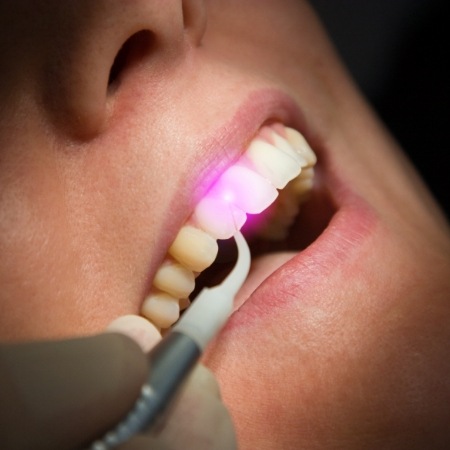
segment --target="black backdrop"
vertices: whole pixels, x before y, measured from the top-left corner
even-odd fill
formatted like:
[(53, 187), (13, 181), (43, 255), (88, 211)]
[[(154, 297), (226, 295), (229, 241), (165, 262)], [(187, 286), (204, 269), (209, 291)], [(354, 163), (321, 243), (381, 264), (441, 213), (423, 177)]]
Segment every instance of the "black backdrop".
[(450, 218), (450, 162), (450, 140), (448, 136), (450, 129), (450, 73), (448, 66), (450, 59), (450, 2), (446, 0), (310, 0), (322, 19), (340, 53), (359, 85), (415, 164), (436, 197)]

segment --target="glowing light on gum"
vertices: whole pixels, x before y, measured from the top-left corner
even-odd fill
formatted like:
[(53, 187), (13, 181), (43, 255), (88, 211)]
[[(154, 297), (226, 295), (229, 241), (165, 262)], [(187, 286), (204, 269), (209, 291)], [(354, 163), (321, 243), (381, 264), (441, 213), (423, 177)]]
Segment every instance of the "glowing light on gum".
[(259, 213), (269, 206), (278, 197), (278, 191), (271, 183), (249, 168), (236, 164), (225, 171), (205, 197), (199, 202), (194, 212), (193, 217), (199, 227), (217, 239), (228, 239), (243, 226), (247, 218), (246, 213), (254, 214)]
[(234, 165), (225, 171), (208, 194), (218, 198), (224, 199), (228, 198), (230, 203), (232, 203), (247, 213), (256, 214), (261, 212), (271, 204), (278, 197), (278, 191), (270, 182), (249, 168), (239, 165)]

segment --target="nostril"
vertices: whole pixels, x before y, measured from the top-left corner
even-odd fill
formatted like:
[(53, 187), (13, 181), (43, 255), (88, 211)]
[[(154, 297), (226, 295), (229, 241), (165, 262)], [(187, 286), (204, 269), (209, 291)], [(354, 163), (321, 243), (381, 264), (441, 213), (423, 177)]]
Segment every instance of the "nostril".
[(136, 66), (152, 51), (155, 39), (153, 33), (148, 30), (142, 30), (129, 37), (119, 50), (115, 58), (110, 70), (108, 82), (108, 89), (110, 90), (116, 88), (127, 71)]

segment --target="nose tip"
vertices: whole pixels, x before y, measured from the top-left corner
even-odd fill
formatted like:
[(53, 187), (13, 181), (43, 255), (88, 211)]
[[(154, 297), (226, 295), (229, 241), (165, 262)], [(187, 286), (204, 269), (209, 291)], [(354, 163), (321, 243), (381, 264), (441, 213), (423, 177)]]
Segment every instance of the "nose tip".
[(202, 38), (206, 24), (206, 12), (203, 0), (98, 0), (79, 0), (75, 6), (67, 6), (68, 2), (51, 2), (58, 11), (47, 20), (47, 26), (43, 68), (44, 88), (43, 99), (57, 127), (62, 129), (79, 139), (87, 139), (100, 133), (107, 122), (108, 112), (108, 98), (114, 90), (110, 86), (120, 84), (121, 77), (131, 68), (141, 65), (155, 57), (180, 57), (186, 49), (199, 44)]

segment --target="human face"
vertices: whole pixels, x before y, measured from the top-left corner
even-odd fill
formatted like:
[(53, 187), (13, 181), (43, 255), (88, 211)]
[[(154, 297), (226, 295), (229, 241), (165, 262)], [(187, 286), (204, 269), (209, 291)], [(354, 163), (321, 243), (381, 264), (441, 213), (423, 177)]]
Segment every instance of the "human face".
[(309, 6), (300, 0), (110, 1), (25, 1), (0, 5), (0, 59), (1, 63), (0, 108), (0, 234), (1, 336), (6, 340), (72, 336), (97, 332), (118, 315), (139, 314), (155, 275), (175, 237), (220, 174), (234, 165), (264, 124), (280, 123), (300, 131), (318, 156), (314, 189), (293, 229), (290, 249), (254, 261), (253, 271), (236, 302), (236, 311), (204, 360), (218, 376), (225, 400), (234, 418), (242, 448), (379, 448), (382, 443), (392, 447), (423, 448), (423, 442), (448, 443), (450, 361), (447, 350), (450, 334), (450, 239), (447, 224), (421, 181), (352, 85)]

